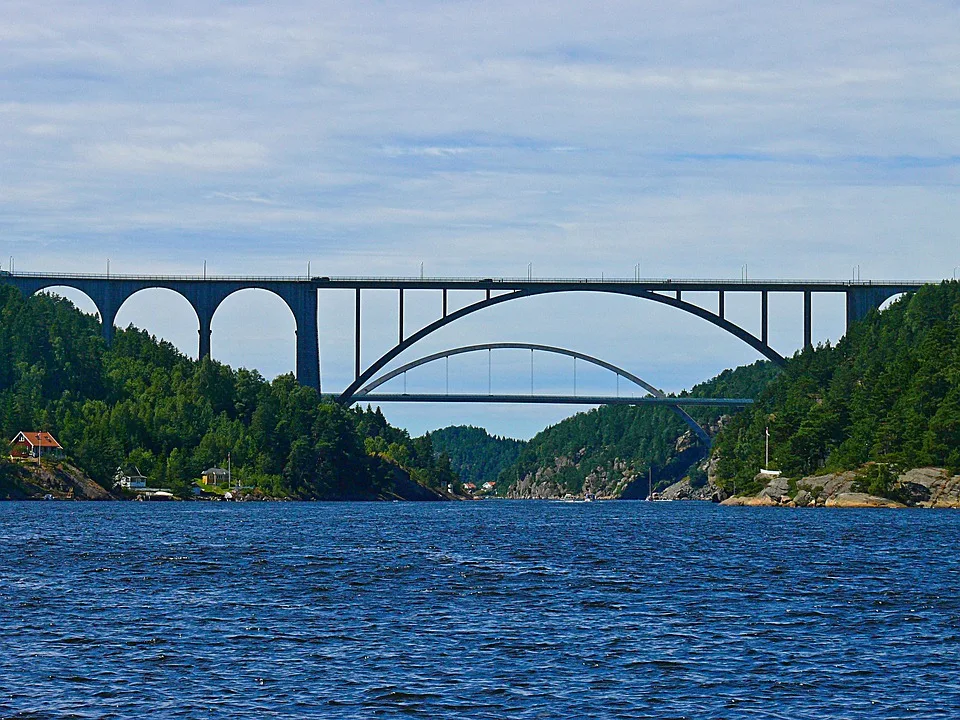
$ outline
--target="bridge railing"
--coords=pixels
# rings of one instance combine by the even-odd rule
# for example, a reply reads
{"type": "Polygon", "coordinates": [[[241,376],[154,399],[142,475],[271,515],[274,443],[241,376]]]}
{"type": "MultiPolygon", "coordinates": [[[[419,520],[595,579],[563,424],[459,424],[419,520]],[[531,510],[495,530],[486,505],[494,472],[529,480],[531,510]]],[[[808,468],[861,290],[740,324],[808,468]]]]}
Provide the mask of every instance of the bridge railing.
{"type": "Polygon", "coordinates": [[[905,286],[916,286],[941,280],[816,280],[760,278],[754,279],[720,278],[592,277],[451,277],[383,276],[223,275],[99,273],[83,273],[14,271],[0,270],[0,277],[37,278],[45,279],[122,280],[172,282],[188,281],[237,282],[313,282],[321,286],[325,284],[356,283],[415,284],[420,283],[441,284],[484,283],[518,285],[571,285],[584,284],[607,285],[669,285],[681,288],[688,285],[783,286],[809,287],[826,286],[836,287],[905,286]]]}

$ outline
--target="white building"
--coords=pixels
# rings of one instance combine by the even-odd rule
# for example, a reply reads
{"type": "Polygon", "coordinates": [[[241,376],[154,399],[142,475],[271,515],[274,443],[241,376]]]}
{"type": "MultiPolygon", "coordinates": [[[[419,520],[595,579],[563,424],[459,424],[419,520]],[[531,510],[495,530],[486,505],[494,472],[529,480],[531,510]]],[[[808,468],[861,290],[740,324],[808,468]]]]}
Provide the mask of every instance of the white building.
{"type": "Polygon", "coordinates": [[[143,475],[135,465],[133,470],[126,472],[120,467],[118,467],[115,476],[115,484],[124,489],[132,490],[137,489],[142,489],[146,487],[147,478],[143,475]]]}

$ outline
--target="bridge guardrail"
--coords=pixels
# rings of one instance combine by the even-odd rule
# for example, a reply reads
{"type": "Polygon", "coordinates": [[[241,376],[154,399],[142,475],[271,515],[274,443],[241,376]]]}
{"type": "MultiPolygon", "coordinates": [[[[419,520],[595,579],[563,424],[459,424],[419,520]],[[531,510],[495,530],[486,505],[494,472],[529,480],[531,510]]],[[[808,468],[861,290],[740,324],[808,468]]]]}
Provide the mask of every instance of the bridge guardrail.
{"type": "Polygon", "coordinates": [[[87,273],[0,271],[0,277],[20,278],[153,281],[172,282],[311,282],[319,284],[332,283],[374,282],[383,283],[475,283],[545,285],[567,284],[616,285],[669,285],[681,288],[686,285],[719,285],[754,286],[772,285],[806,287],[829,286],[861,287],[882,286],[909,286],[938,283],[945,279],[923,280],[818,280],[759,278],[755,279],[717,278],[656,278],[590,277],[568,278],[485,277],[358,276],[259,276],[237,275],[150,275],[119,273],[87,273]]]}

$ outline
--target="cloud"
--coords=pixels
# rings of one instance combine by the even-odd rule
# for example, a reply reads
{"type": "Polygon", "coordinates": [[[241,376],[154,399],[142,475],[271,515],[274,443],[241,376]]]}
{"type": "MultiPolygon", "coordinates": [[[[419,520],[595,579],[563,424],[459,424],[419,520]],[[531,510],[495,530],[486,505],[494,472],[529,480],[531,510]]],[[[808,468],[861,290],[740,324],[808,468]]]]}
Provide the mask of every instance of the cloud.
{"type": "MultiPolygon", "coordinates": [[[[0,258],[43,245],[45,270],[97,270],[109,256],[114,267],[172,272],[207,261],[220,272],[298,273],[308,259],[327,274],[416,274],[422,260],[431,274],[524,275],[529,261],[539,275],[630,275],[639,261],[649,275],[735,277],[746,262],[752,275],[844,277],[859,263],[865,276],[949,277],[958,259],[960,124],[960,11],[954,5],[913,0],[885,5],[855,2],[746,5],[728,0],[681,0],[667,4],[559,0],[554,3],[346,3],[281,0],[275,3],[34,3],[9,0],[0,34],[0,141],[5,163],[0,188],[0,258]]],[[[695,347],[716,347],[718,355],[659,365],[657,382],[675,390],[741,357],[705,330],[695,347]]],[[[581,324],[611,318],[595,340],[613,356],[642,357],[643,347],[618,333],[615,317],[592,299],[583,299],[581,324]]],[[[691,345],[655,312],[646,316],[662,358],[682,358],[691,345]]],[[[339,365],[332,355],[323,365],[336,379],[339,365]]],[[[522,328],[505,317],[498,329],[522,328]]]]}
{"type": "Polygon", "coordinates": [[[266,148],[256,142],[238,141],[213,141],[202,143],[178,143],[164,146],[127,143],[104,143],[80,149],[81,154],[91,163],[122,172],[139,172],[161,168],[179,169],[193,171],[220,172],[244,170],[264,164],[267,153],[266,148]]]}

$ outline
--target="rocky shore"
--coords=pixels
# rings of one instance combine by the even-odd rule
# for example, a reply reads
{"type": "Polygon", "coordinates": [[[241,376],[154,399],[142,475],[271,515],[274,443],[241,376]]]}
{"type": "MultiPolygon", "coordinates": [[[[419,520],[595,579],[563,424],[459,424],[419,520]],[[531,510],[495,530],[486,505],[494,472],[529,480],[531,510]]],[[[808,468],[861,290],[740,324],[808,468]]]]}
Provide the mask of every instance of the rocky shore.
{"type": "Polygon", "coordinates": [[[28,499],[89,500],[109,500],[117,498],[72,464],[65,462],[49,463],[45,462],[38,466],[34,463],[29,463],[6,466],[4,474],[0,479],[0,499],[20,500],[28,499]]]}
{"type": "Polygon", "coordinates": [[[757,476],[767,481],[763,489],[754,496],[737,496],[724,499],[721,504],[741,506],[820,507],[853,508],[896,508],[913,507],[936,508],[960,508],[960,475],[949,474],[943,468],[928,467],[909,470],[899,475],[893,485],[893,493],[897,499],[870,494],[863,491],[863,475],[853,471],[805,477],[795,481],[784,477],[769,478],[757,476]]]}
{"type": "MultiPolygon", "coordinates": [[[[0,474],[0,500],[145,500],[174,499],[173,493],[166,491],[151,491],[131,492],[115,488],[111,493],[70,462],[51,462],[44,460],[39,466],[35,463],[5,463],[0,474]]],[[[399,468],[394,468],[388,485],[374,495],[357,495],[323,499],[375,501],[432,501],[465,500],[467,497],[427,487],[417,482],[399,468]]],[[[190,499],[196,501],[221,501],[226,499],[249,501],[288,501],[296,498],[273,496],[256,488],[246,488],[228,493],[206,491],[202,488],[196,488],[196,493],[190,499]]]]}

